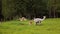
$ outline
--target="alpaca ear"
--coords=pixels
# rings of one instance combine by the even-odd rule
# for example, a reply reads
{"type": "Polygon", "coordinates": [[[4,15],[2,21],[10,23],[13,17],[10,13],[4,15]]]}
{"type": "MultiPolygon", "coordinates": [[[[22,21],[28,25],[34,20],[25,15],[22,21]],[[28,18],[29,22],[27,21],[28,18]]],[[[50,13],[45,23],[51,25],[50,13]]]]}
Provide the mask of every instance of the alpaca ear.
{"type": "Polygon", "coordinates": [[[47,16],[42,16],[45,17],[47,16]]]}

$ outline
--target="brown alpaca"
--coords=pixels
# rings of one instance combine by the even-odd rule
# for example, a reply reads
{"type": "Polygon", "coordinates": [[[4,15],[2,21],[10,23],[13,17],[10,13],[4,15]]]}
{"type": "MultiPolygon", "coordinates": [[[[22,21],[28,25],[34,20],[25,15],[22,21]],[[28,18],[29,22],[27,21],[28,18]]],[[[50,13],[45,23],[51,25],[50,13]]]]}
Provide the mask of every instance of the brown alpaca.
{"type": "Polygon", "coordinates": [[[32,25],[32,21],[30,21],[29,24],[32,25]]]}

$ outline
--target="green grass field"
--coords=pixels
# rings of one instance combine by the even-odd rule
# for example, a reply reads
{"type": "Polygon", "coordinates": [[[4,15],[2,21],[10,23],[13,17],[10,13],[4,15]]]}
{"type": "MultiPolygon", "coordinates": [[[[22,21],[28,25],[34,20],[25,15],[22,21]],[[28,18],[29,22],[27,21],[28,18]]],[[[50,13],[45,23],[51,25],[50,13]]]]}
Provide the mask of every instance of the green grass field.
{"type": "Polygon", "coordinates": [[[32,25],[29,25],[29,20],[25,21],[19,21],[15,20],[4,22],[0,23],[0,34],[60,34],[60,18],[53,18],[55,19],[51,18],[49,19],[47,19],[43,21],[40,25],[36,25],[35,26],[34,21],[32,25]]]}

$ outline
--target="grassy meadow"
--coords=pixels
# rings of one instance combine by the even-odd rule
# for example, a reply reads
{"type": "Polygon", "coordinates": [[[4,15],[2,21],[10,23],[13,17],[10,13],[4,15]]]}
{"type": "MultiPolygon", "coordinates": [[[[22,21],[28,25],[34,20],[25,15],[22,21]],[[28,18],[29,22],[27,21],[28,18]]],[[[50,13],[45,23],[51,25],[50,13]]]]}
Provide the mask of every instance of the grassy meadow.
{"type": "Polygon", "coordinates": [[[0,34],[60,34],[60,18],[48,18],[50,19],[45,19],[40,25],[36,25],[35,26],[34,21],[32,25],[29,25],[29,20],[25,21],[20,21],[16,20],[8,21],[0,23],[0,34]]]}

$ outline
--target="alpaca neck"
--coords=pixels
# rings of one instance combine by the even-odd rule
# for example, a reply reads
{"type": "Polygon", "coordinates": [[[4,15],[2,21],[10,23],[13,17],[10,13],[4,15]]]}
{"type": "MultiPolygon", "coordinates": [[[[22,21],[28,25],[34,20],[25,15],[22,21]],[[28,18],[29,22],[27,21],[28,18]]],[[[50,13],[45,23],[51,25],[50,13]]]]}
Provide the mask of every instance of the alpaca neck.
{"type": "Polygon", "coordinates": [[[45,17],[43,17],[42,21],[45,20],[45,17]]]}

